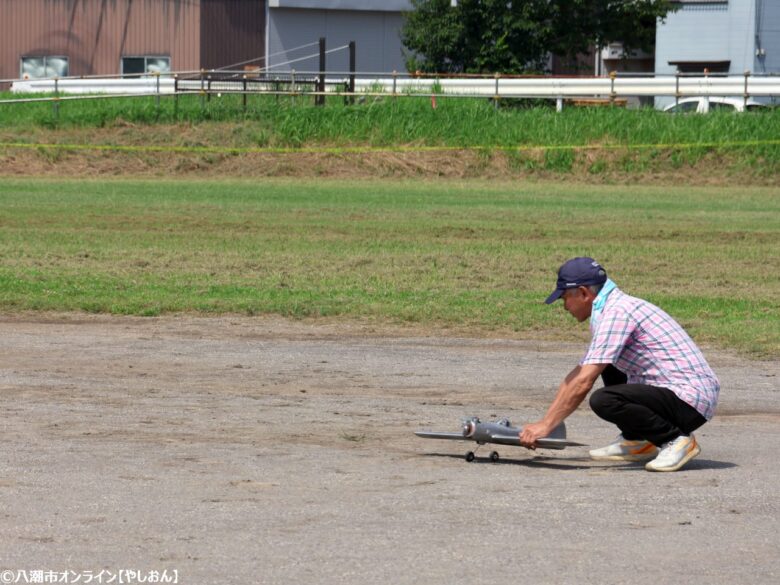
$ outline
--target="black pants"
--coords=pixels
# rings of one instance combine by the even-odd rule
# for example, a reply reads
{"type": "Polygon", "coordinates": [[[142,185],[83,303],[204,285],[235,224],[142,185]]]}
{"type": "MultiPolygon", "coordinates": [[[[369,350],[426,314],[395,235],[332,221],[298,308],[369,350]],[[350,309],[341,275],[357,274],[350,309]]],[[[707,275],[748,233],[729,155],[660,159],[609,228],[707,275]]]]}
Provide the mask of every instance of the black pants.
{"type": "Polygon", "coordinates": [[[601,418],[617,425],[626,440],[647,440],[658,446],[673,440],[682,435],[688,435],[707,421],[703,416],[668,389],[642,384],[627,384],[627,376],[610,364],[602,374],[605,387],[595,391],[590,398],[591,409],[601,418]]]}

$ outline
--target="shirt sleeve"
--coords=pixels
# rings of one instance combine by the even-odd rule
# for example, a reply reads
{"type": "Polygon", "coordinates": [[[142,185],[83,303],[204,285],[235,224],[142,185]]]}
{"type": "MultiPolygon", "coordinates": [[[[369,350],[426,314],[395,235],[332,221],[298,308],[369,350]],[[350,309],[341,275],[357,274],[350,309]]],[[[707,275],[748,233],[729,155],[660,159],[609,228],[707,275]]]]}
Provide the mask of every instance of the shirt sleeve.
{"type": "Polygon", "coordinates": [[[629,343],[635,328],[635,324],[630,314],[620,310],[614,310],[602,314],[592,338],[591,343],[587,352],[581,361],[579,365],[596,364],[616,364],[625,348],[629,343]]]}

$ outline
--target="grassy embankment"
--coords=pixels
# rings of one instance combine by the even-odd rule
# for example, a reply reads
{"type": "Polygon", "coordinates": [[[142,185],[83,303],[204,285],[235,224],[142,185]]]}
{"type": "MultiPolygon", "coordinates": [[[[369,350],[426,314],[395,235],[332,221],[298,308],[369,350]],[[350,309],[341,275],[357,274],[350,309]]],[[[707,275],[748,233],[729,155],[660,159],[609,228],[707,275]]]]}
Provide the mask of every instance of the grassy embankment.
{"type": "Polygon", "coordinates": [[[626,173],[704,167],[730,170],[770,179],[780,172],[780,110],[738,115],[722,112],[705,115],[671,115],[652,110],[626,110],[618,108],[568,108],[559,115],[549,108],[495,108],[488,99],[439,98],[435,110],[428,98],[366,98],[365,102],[346,107],[341,99],[331,98],[325,108],[312,107],[311,98],[282,98],[250,96],[245,113],[239,96],[227,95],[204,102],[197,96],[162,99],[158,110],[155,98],[133,98],[60,103],[57,115],[51,103],[0,105],[0,142],[127,144],[145,147],[245,148],[366,147],[386,148],[409,147],[483,148],[487,156],[499,149],[506,153],[512,166],[522,172],[549,171],[566,173],[576,169],[596,176],[614,169],[626,173]],[[115,127],[117,132],[96,132],[115,127]],[[180,131],[195,126],[196,132],[180,131]]]}
{"type": "Polygon", "coordinates": [[[780,357],[780,199],[775,189],[709,189],[518,184],[405,182],[209,181],[60,181],[4,179],[0,184],[0,311],[82,311],[148,315],[182,311],[356,318],[390,322],[561,338],[587,334],[560,307],[541,304],[553,286],[557,265],[573,255],[595,255],[625,291],[649,298],[678,318],[698,340],[756,355],[780,357]]]}

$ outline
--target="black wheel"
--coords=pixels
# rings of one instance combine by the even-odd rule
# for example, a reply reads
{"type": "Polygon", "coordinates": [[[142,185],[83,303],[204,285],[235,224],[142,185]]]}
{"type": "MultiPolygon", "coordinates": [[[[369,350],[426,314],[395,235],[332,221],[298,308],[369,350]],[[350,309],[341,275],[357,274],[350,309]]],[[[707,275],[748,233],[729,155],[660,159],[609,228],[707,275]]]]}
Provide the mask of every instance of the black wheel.
{"type": "Polygon", "coordinates": [[[467,462],[471,462],[474,461],[475,457],[475,453],[471,451],[466,454],[465,458],[467,462]]]}
{"type": "Polygon", "coordinates": [[[490,453],[490,459],[492,462],[496,462],[499,461],[500,457],[498,452],[494,451],[490,453]]]}

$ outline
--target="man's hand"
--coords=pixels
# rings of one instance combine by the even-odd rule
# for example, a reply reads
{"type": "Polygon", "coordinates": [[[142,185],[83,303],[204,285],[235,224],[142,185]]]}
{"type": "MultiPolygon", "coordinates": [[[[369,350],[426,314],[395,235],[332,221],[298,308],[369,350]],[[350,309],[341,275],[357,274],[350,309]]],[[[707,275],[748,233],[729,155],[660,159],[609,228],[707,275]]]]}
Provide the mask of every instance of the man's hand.
{"type": "Polygon", "coordinates": [[[535,449],[537,440],[546,437],[577,408],[587,394],[602,371],[606,368],[607,364],[576,366],[562,382],[554,399],[543,419],[525,426],[519,437],[521,444],[529,449],[535,449]]]}
{"type": "Polygon", "coordinates": [[[536,443],[538,439],[543,438],[549,435],[551,431],[543,421],[539,421],[524,426],[522,431],[520,434],[520,441],[522,445],[530,449],[536,449],[536,443]]]}

